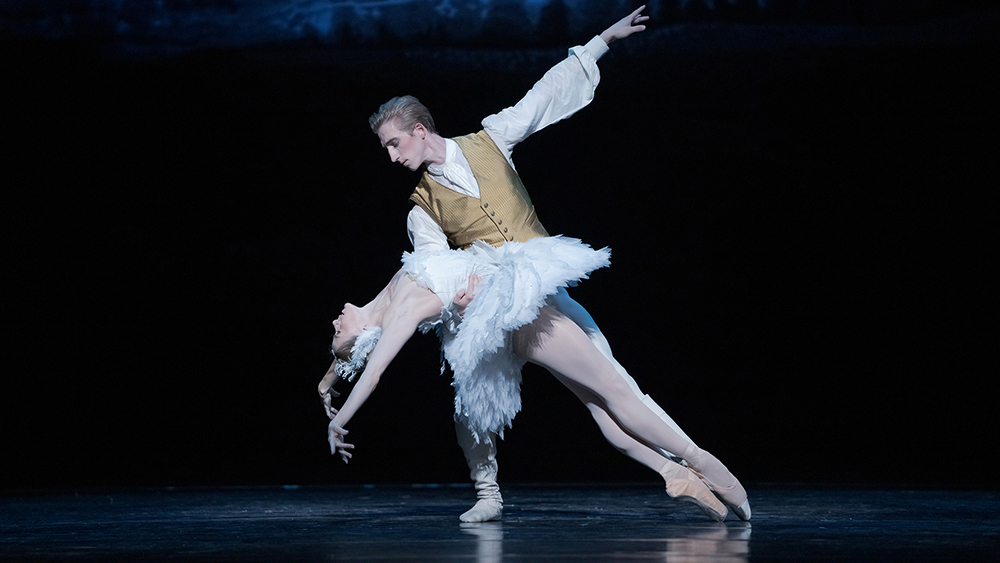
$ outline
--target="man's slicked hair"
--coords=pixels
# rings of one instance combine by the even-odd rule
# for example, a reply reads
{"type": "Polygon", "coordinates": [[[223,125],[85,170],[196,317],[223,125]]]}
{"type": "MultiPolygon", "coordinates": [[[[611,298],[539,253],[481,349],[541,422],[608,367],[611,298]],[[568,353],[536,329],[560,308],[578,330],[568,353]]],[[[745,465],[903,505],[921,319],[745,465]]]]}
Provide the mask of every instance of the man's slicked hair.
{"type": "Polygon", "coordinates": [[[397,129],[407,133],[412,133],[416,125],[420,122],[430,133],[437,133],[433,120],[428,109],[415,97],[407,95],[393,98],[381,105],[378,111],[369,118],[369,123],[373,132],[377,134],[383,124],[395,120],[397,129]]]}

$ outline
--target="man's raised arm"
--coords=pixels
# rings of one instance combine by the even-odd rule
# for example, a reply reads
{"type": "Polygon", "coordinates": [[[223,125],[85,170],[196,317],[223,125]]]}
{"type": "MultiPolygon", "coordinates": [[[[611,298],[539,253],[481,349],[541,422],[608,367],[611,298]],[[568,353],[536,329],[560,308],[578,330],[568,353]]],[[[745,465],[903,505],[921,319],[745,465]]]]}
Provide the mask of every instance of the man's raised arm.
{"type": "Polygon", "coordinates": [[[597,60],[607,52],[609,43],[644,30],[648,16],[642,15],[643,6],[616,22],[585,45],[571,48],[568,57],[550,69],[518,103],[484,119],[482,123],[486,131],[509,160],[514,146],[532,134],[554,123],[571,116],[591,102],[600,79],[597,60]]]}

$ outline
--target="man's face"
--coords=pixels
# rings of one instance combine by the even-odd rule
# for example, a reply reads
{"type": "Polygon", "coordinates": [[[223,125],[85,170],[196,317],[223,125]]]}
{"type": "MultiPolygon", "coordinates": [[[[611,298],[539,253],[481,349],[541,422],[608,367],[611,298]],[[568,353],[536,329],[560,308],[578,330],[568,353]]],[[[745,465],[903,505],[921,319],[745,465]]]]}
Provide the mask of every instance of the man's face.
{"type": "Polygon", "coordinates": [[[386,149],[392,162],[397,162],[411,170],[415,171],[423,164],[426,147],[425,141],[427,132],[422,124],[417,124],[412,133],[408,133],[397,129],[397,120],[389,120],[378,129],[378,136],[382,146],[386,149]]]}

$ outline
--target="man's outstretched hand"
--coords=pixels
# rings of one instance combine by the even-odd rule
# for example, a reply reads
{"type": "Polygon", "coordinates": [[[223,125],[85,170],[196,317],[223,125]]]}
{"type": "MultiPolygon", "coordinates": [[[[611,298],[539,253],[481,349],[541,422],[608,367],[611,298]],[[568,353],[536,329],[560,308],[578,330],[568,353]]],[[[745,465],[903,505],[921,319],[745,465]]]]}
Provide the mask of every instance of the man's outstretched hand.
{"type": "Polygon", "coordinates": [[[632,34],[645,30],[645,25],[641,25],[644,21],[650,20],[648,16],[642,15],[642,11],[647,7],[643,5],[627,16],[617,22],[599,35],[607,45],[618,39],[624,38],[632,34]]]}

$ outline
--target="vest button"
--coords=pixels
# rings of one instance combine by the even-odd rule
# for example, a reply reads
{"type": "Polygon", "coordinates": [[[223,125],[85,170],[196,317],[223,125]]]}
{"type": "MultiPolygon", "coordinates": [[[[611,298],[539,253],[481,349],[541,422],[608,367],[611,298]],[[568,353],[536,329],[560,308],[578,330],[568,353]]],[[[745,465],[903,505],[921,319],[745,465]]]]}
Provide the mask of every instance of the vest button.
{"type": "Polygon", "coordinates": [[[508,230],[507,228],[504,228],[504,231],[505,233],[509,231],[508,230]]]}
{"type": "Polygon", "coordinates": [[[495,211],[493,211],[492,213],[491,211],[491,216],[495,216],[495,211]]]}
{"type": "Polygon", "coordinates": [[[489,207],[489,203],[487,202],[488,203],[484,203],[484,208],[488,208],[489,207]]]}
{"type": "Polygon", "coordinates": [[[499,220],[498,221],[498,225],[502,225],[502,219],[501,219],[499,220]]]}

